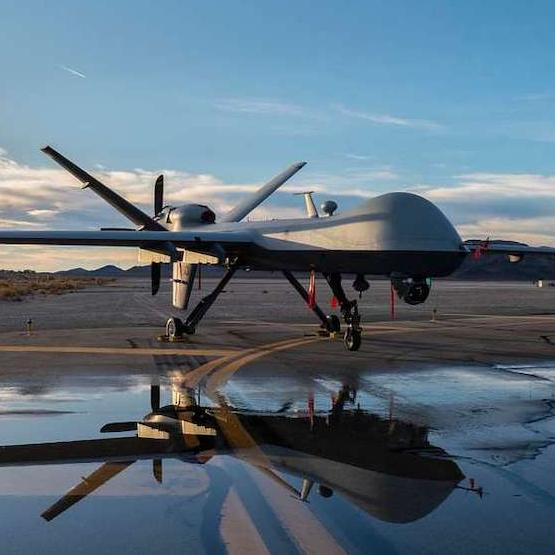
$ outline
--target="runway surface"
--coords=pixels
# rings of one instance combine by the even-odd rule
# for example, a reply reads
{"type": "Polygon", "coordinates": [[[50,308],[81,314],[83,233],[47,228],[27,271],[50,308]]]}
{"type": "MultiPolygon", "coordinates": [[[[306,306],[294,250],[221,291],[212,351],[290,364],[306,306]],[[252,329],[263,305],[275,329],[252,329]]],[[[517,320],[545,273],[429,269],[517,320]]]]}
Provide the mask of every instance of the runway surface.
{"type": "MultiPolygon", "coordinates": [[[[364,336],[362,349],[354,354],[344,350],[341,337],[321,337],[310,312],[286,285],[276,280],[240,280],[233,282],[195,334],[176,344],[156,340],[169,310],[166,296],[151,299],[145,283],[129,280],[64,296],[1,304],[0,349],[0,529],[7,552],[73,552],[307,553],[553,553],[551,525],[555,516],[555,414],[555,288],[537,289],[528,284],[486,284],[436,283],[428,304],[419,307],[397,306],[396,319],[390,321],[387,284],[376,283],[362,301],[364,336]],[[34,320],[31,334],[25,330],[26,319],[34,320]]],[[[317,290],[322,306],[330,300],[321,282],[317,290]]]]}

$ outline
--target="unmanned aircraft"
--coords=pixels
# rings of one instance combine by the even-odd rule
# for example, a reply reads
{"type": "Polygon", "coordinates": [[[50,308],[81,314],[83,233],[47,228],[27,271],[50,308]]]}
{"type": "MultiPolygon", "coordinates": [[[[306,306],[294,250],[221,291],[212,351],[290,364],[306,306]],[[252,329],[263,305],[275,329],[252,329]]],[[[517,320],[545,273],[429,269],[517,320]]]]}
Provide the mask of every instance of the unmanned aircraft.
{"type": "Polygon", "coordinates": [[[314,274],[322,273],[338,302],[345,323],[344,344],[349,351],[359,350],[361,342],[361,321],[356,300],[348,298],[342,286],[342,274],[354,275],[353,289],[361,293],[369,288],[365,275],[387,276],[401,299],[412,305],[423,303],[431,291],[427,279],[447,276],[454,272],[469,255],[479,256],[485,253],[506,254],[511,262],[518,262],[526,255],[554,255],[555,247],[530,247],[522,243],[479,241],[463,241],[454,227],[437,206],[420,196],[404,192],[394,192],[371,198],[354,209],[336,214],[337,204],[329,200],[321,206],[326,217],[320,217],[309,193],[305,194],[308,218],[278,219],[267,221],[242,221],[246,216],[304,166],[305,162],[294,163],[220,218],[207,206],[193,203],[175,207],[164,205],[163,196],[164,177],[160,175],[154,184],[154,215],[150,216],[47,145],[43,151],[132,222],[137,227],[133,229],[108,228],[97,231],[0,231],[0,244],[28,244],[138,247],[151,264],[152,295],[158,292],[161,276],[161,263],[172,263],[173,306],[181,311],[187,308],[197,269],[200,264],[214,264],[226,267],[226,272],[214,290],[200,301],[184,320],[172,316],[165,325],[169,338],[195,333],[198,324],[238,269],[281,271],[321,321],[324,328],[330,332],[340,332],[340,319],[335,315],[326,315],[316,303],[314,295],[314,274]],[[311,273],[311,287],[308,292],[293,275],[295,271],[311,273]]]}

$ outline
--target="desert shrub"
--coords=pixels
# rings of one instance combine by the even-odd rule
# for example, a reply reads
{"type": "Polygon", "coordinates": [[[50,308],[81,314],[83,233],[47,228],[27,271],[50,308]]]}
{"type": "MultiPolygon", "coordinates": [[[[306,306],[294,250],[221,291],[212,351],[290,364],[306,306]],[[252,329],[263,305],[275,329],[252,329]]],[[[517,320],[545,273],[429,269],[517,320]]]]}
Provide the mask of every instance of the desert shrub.
{"type": "Polygon", "coordinates": [[[55,274],[38,273],[27,270],[19,272],[0,270],[0,300],[8,300],[17,301],[22,300],[23,297],[31,295],[57,295],[72,292],[88,286],[101,286],[107,283],[114,281],[114,278],[103,278],[71,277],[59,276],[55,274]]]}

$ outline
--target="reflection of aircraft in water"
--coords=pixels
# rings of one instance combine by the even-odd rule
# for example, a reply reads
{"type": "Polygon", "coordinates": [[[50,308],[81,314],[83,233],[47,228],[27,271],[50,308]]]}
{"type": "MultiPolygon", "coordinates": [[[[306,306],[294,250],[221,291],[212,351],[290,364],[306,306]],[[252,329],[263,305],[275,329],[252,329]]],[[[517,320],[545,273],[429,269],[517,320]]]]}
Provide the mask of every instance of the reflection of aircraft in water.
{"type": "Polygon", "coordinates": [[[0,449],[0,466],[100,462],[104,463],[42,514],[48,522],[140,459],[152,459],[154,479],[162,483],[162,460],[166,458],[180,459],[187,463],[204,464],[217,454],[233,455],[259,470],[302,501],[308,500],[314,485],[324,498],[337,493],[373,516],[388,522],[409,522],[425,516],[441,504],[464,477],[459,468],[441,449],[432,447],[427,440],[427,429],[392,418],[386,419],[357,410],[345,410],[345,404],[354,400],[352,391],[344,388],[334,400],[332,410],[324,415],[315,415],[310,404],[307,417],[287,416],[283,413],[272,414],[240,412],[229,409],[224,402],[219,407],[205,408],[198,405],[190,391],[173,388],[171,405],[160,406],[160,387],[151,386],[152,411],[139,422],[121,422],[104,425],[102,432],[136,432],[136,436],[39,444],[5,446],[0,449]],[[277,472],[302,478],[302,489],[297,490],[277,472]]]}

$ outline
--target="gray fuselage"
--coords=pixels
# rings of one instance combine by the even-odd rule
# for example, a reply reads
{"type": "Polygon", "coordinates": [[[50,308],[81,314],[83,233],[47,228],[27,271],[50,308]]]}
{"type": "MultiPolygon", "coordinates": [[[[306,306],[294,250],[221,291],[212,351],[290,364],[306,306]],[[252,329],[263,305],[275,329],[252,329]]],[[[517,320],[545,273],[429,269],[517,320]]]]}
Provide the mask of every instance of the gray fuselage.
{"type": "MultiPolygon", "coordinates": [[[[227,232],[239,230],[251,234],[252,240],[251,246],[226,247],[227,253],[239,255],[242,265],[253,269],[305,271],[313,269],[318,272],[340,272],[394,276],[427,277],[444,277],[455,271],[469,253],[456,230],[443,213],[432,203],[417,195],[401,192],[382,195],[368,200],[353,210],[329,217],[263,221],[218,223],[199,226],[210,231],[227,232]]],[[[192,228],[177,220],[169,229],[179,231],[192,228]]]]}

